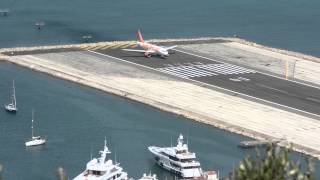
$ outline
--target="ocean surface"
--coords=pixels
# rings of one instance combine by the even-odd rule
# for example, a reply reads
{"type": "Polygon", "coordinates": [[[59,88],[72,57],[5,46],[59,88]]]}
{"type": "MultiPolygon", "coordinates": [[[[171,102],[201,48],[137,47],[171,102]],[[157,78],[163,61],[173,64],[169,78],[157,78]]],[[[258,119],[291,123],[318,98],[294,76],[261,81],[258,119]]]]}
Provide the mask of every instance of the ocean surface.
{"type": "Polygon", "coordinates": [[[226,1],[220,0],[203,0],[199,1],[191,0],[163,0],[159,1],[155,0],[67,0],[0,0],[0,9],[10,9],[9,16],[0,16],[0,47],[31,46],[39,45],[58,44],[80,43],[84,41],[82,36],[92,35],[91,42],[117,40],[136,40],[136,30],[141,28],[146,39],[161,38],[180,38],[212,36],[231,36],[236,35],[242,38],[269,46],[301,52],[320,57],[320,43],[319,39],[320,19],[320,0],[314,0],[303,1],[299,0],[269,0],[265,1],[249,0],[230,0],[226,1]],[[38,22],[44,22],[45,26],[39,31],[34,25],[38,22]]]}
{"type": "MultiPolygon", "coordinates": [[[[166,146],[175,145],[179,133],[183,133],[189,145],[190,150],[196,152],[204,170],[218,170],[221,176],[225,176],[237,166],[240,160],[250,154],[255,154],[254,150],[242,149],[236,146],[240,141],[248,139],[240,136],[169,113],[163,112],[149,106],[93,89],[62,80],[5,62],[0,62],[0,105],[7,103],[10,99],[12,84],[12,80],[15,79],[18,114],[5,113],[4,108],[0,108],[0,163],[4,165],[3,179],[14,180],[26,179],[39,180],[55,180],[55,169],[61,166],[67,171],[69,177],[72,178],[83,171],[90,157],[98,157],[98,151],[102,150],[105,136],[107,140],[109,149],[113,152],[109,158],[118,160],[131,177],[138,178],[144,173],[152,172],[157,174],[160,179],[174,180],[174,176],[156,165],[147,147],[151,145],[166,146]],[[25,148],[24,143],[31,135],[31,112],[33,108],[35,115],[35,135],[47,136],[47,143],[39,147],[25,148]]],[[[303,163],[305,158],[295,153],[291,157],[303,163]]]]}
{"type": "MultiPolygon", "coordinates": [[[[10,100],[12,79],[15,79],[18,111],[16,115],[5,112],[1,107],[0,114],[0,163],[4,165],[3,179],[14,180],[27,179],[38,180],[55,179],[55,170],[60,166],[64,167],[71,179],[83,171],[91,156],[97,157],[98,153],[103,147],[104,138],[107,138],[108,145],[112,153],[110,158],[116,158],[128,173],[130,177],[139,178],[143,173],[154,172],[162,179],[174,179],[174,176],[156,166],[151,155],[146,148],[151,145],[166,146],[175,145],[179,133],[183,133],[188,142],[190,150],[196,152],[204,170],[218,170],[221,176],[225,176],[247,155],[256,151],[238,148],[237,143],[248,138],[233,134],[169,113],[163,112],[146,105],[115,96],[93,89],[62,80],[5,62],[0,62],[0,102],[1,106],[10,100]],[[31,135],[31,114],[32,108],[35,112],[35,134],[46,136],[48,141],[44,146],[29,148],[24,147],[24,143],[31,135]]],[[[305,158],[294,154],[293,159],[299,159],[303,163],[305,158]]]]}
{"type": "MultiPolygon", "coordinates": [[[[83,171],[91,156],[96,157],[103,146],[104,137],[107,137],[112,159],[116,158],[128,173],[130,177],[138,178],[144,173],[151,171],[155,173],[162,179],[175,179],[172,175],[156,166],[147,148],[150,145],[168,146],[175,143],[179,133],[183,133],[187,139],[191,150],[196,152],[204,168],[218,170],[222,176],[226,175],[248,154],[253,154],[255,150],[244,150],[237,147],[238,142],[247,138],[192,121],[182,117],[160,111],[151,107],[108,94],[103,92],[58,79],[4,62],[0,62],[0,106],[8,102],[10,97],[12,79],[15,79],[19,112],[15,116],[0,109],[0,163],[4,165],[4,179],[13,180],[27,179],[38,180],[55,179],[55,169],[60,166],[64,167],[71,178],[83,171]],[[46,136],[49,142],[45,145],[37,148],[25,148],[24,143],[31,135],[31,109],[35,109],[35,133],[46,136]]],[[[298,0],[266,1],[246,0],[240,1],[205,0],[199,1],[189,0],[163,1],[147,0],[132,1],[100,0],[0,0],[0,9],[10,9],[9,16],[0,16],[0,48],[7,47],[79,43],[84,42],[83,36],[92,35],[90,42],[136,39],[136,30],[141,28],[145,39],[164,38],[176,38],[230,36],[236,35],[242,38],[269,46],[301,52],[319,57],[320,1],[316,0],[302,1],[298,0]],[[45,22],[40,31],[34,26],[38,22],[45,22]]],[[[298,159],[302,162],[304,157],[294,154],[292,159],[298,159]]]]}

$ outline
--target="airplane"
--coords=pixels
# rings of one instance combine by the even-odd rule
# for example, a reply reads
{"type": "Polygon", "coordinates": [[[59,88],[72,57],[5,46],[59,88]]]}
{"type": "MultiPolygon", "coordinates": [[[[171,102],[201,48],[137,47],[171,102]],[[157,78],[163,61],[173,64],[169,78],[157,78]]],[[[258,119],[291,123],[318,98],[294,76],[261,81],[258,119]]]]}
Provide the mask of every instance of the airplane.
{"type": "Polygon", "coordinates": [[[143,48],[143,50],[133,49],[121,49],[125,51],[139,52],[144,53],[144,56],[148,58],[149,58],[152,56],[158,55],[159,56],[163,58],[165,58],[169,56],[169,50],[173,49],[178,46],[175,46],[177,45],[167,47],[159,46],[151,44],[152,43],[145,42],[139,29],[138,32],[138,43],[137,41],[138,47],[143,48]]]}

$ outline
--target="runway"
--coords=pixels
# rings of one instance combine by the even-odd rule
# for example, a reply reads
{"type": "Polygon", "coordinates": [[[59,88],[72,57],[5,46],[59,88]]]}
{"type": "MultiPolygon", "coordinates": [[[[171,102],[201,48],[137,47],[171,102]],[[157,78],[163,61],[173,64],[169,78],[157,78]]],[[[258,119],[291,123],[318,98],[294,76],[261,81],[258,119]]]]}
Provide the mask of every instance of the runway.
{"type": "Polygon", "coordinates": [[[118,48],[100,49],[98,48],[92,51],[107,55],[150,68],[168,75],[192,81],[196,81],[242,94],[261,100],[293,110],[308,114],[317,116],[320,115],[320,89],[313,87],[282,79],[260,73],[254,70],[226,63],[223,63],[213,59],[203,57],[180,51],[176,51],[166,59],[164,59],[157,57],[146,58],[141,54],[134,52],[126,52],[118,48]]]}

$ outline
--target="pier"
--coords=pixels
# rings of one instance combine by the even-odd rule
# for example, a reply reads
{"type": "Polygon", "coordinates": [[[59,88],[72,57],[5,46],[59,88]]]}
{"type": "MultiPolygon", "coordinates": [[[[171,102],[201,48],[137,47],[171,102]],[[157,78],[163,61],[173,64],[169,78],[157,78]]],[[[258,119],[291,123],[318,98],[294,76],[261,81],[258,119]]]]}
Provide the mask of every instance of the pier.
{"type": "MultiPolygon", "coordinates": [[[[134,42],[130,41],[120,42],[107,42],[72,45],[24,48],[2,49],[1,51],[7,61],[61,78],[108,92],[150,105],[159,109],[181,115],[200,122],[212,125],[216,127],[257,139],[280,139],[285,138],[287,142],[292,143],[294,150],[320,158],[320,142],[318,138],[320,134],[320,125],[317,102],[319,96],[317,88],[307,83],[316,85],[320,83],[314,77],[319,71],[312,71],[319,66],[319,59],[315,57],[304,56],[290,52],[271,49],[248,43],[243,43],[239,40],[231,38],[211,38],[213,39],[177,40],[159,40],[158,43],[169,44],[179,44],[180,49],[166,60],[150,59],[129,54],[122,55],[121,47],[134,47],[134,42]],[[302,81],[297,83],[291,79],[285,79],[283,66],[275,68],[279,70],[279,74],[268,76],[268,69],[264,69],[264,73],[260,73],[259,63],[248,66],[254,60],[250,57],[256,57],[258,62],[281,61],[286,58],[291,58],[297,61],[295,69],[295,80],[302,81]],[[269,99],[263,99],[248,95],[235,88],[258,86],[257,91],[274,93],[281,98],[269,99]],[[248,64],[241,65],[230,57],[241,57],[242,61],[248,64]],[[289,93],[289,88],[274,87],[279,85],[294,87],[294,91],[289,93]],[[296,100],[287,94],[301,92],[296,100]],[[235,78],[246,81],[230,81],[231,76],[240,76],[235,78]],[[268,82],[277,82],[279,83],[266,85],[262,84],[262,80],[268,82]],[[222,49],[230,54],[216,54],[222,49]],[[186,67],[193,71],[187,72],[182,71],[186,67]],[[284,97],[287,101],[275,102],[284,97]],[[214,84],[223,80],[223,84],[214,84]],[[213,70],[203,70],[209,67],[213,70]],[[220,81],[209,80],[216,78],[220,81]],[[246,82],[249,86],[241,85],[246,82]],[[225,63],[234,63],[230,65],[225,63]],[[307,94],[313,97],[305,96],[307,94]]],[[[248,145],[256,144],[252,142],[248,145]]]]}
{"type": "Polygon", "coordinates": [[[275,143],[279,143],[281,141],[279,140],[251,140],[247,141],[241,141],[238,146],[242,148],[247,148],[260,147],[275,143]]]}

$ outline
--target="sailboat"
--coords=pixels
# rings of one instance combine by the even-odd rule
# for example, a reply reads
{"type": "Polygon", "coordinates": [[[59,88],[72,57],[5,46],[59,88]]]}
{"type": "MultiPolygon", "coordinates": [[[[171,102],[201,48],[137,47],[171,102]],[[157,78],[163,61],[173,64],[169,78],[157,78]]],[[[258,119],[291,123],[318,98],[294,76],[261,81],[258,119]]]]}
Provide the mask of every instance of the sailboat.
{"type": "Polygon", "coordinates": [[[16,112],[17,110],[16,103],[15,88],[14,83],[14,79],[13,82],[13,93],[11,99],[12,102],[9,104],[5,105],[6,112],[7,111],[12,112],[16,112]]]}
{"type": "Polygon", "coordinates": [[[32,135],[31,139],[26,142],[25,143],[26,146],[29,147],[27,146],[32,146],[41,145],[46,143],[46,139],[40,136],[34,136],[33,124],[34,120],[34,113],[32,110],[32,125],[31,127],[32,131],[32,135]]]}

